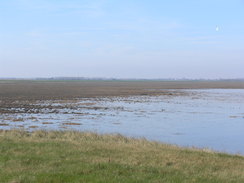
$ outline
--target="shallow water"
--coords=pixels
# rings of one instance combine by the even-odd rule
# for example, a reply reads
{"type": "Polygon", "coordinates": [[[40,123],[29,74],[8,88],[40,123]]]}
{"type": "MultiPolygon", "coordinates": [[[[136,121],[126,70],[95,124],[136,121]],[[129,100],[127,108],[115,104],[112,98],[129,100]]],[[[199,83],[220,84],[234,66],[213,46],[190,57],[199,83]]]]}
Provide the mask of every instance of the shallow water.
{"type": "Polygon", "coordinates": [[[144,137],[149,139],[182,146],[203,148],[207,148],[223,152],[244,154],[244,93],[244,89],[208,89],[204,90],[170,90],[173,92],[183,91],[186,95],[171,96],[167,95],[161,96],[146,96],[124,97],[113,97],[86,99],[79,100],[75,102],[65,103],[57,101],[45,101],[41,105],[68,105],[73,107],[60,109],[55,113],[49,113],[48,109],[36,114],[32,113],[6,114],[1,117],[1,124],[5,124],[5,126],[0,126],[3,129],[17,128],[40,129],[56,130],[57,129],[73,129],[83,131],[93,131],[101,133],[120,133],[124,135],[135,137],[144,137]]]}

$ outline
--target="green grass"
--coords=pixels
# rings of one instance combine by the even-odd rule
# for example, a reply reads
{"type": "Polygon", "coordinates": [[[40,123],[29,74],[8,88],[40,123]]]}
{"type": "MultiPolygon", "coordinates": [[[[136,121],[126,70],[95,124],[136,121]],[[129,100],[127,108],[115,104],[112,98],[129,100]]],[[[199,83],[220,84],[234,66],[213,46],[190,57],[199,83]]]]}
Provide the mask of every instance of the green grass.
{"type": "Polygon", "coordinates": [[[113,182],[136,182],[140,183],[147,182],[153,183],[166,182],[174,183],[181,182],[206,182],[210,183],[219,182],[224,183],[237,182],[244,183],[244,157],[212,152],[206,152],[202,150],[178,148],[178,147],[148,141],[144,139],[133,139],[124,137],[120,135],[100,135],[93,133],[83,133],[68,131],[52,131],[48,132],[44,131],[37,131],[32,133],[16,130],[9,131],[0,131],[0,182],[20,183],[47,182],[59,183],[70,182],[102,182],[106,183],[113,182]]]}

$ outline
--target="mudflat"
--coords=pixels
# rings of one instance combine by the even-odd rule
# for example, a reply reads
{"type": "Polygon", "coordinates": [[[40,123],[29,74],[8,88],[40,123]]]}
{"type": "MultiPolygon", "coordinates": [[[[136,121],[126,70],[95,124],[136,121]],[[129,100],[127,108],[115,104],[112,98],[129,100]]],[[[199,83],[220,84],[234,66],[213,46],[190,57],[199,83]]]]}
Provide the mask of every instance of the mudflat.
{"type": "Polygon", "coordinates": [[[212,88],[233,89],[244,89],[244,81],[97,81],[93,80],[85,81],[29,81],[4,80],[0,80],[0,101],[13,100],[44,100],[67,99],[95,97],[107,96],[105,97],[114,96],[119,96],[142,95],[163,95],[167,94],[174,95],[174,92],[170,92],[163,89],[208,89],[212,88]]]}
{"type": "MultiPolygon", "coordinates": [[[[47,107],[39,104],[42,101],[51,100],[49,101],[61,100],[67,103],[68,100],[73,100],[85,98],[99,97],[130,96],[145,96],[168,95],[170,96],[187,95],[188,93],[177,90],[167,90],[170,89],[203,89],[208,88],[239,89],[244,88],[244,81],[126,81],[102,80],[62,81],[54,81],[50,80],[46,81],[32,80],[0,80],[0,114],[9,113],[38,113],[42,110],[46,109],[47,107]],[[18,110],[22,108],[22,112],[18,110]]],[[[66,106],[48,106],[48,108],[53,110],[63,108],[69,108],[66,106]]]]}

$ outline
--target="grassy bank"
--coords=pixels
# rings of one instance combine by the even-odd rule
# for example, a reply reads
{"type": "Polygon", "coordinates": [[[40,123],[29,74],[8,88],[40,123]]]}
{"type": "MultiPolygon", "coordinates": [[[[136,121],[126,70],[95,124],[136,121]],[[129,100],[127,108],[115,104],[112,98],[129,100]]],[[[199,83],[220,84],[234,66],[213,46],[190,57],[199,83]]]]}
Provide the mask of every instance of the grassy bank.
{"type": "Polygon", "coordinates": [[[209,182],[207,183],[216,182],[244,182],[244,157],[196,150],[185,149],[167,145],[151,142],[141,139],[140,140],[127,138],[119,135],[99,135],[92,133],[66,132],[56,131],[49,132],[41,131],[30,133],[22,131],[0,131],[0,183],[9,182],[15,183],[24,182],[63,182],[133,182],[209,182]]]}

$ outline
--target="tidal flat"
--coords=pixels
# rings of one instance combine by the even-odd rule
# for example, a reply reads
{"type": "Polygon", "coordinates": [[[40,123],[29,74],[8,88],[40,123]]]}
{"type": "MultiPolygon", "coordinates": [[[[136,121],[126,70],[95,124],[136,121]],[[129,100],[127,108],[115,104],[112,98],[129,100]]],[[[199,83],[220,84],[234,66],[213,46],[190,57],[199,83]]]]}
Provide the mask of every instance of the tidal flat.
{"type": "Polygon", "coordinates": [[[0,119],[0,128],[5,130],[16,129],[22,129],[30,131],[37,130],[67,130],[90,131],[100,133],[118,133],[130,137],[144,138],[165,143],[188,147],[194,147],[207,149],[235,154],[244,154],[243,136],[244,122],[244,91],[243,82],[225,82],[221,81],[209,82],[204,81],[172,82],[140,81],[135,82],[131,81],[82,81],[78,82],[50,81],[43,82],[37,81],[9,81],[0,83],[1,91],[0,110],[1,114],[0,119]]]}

